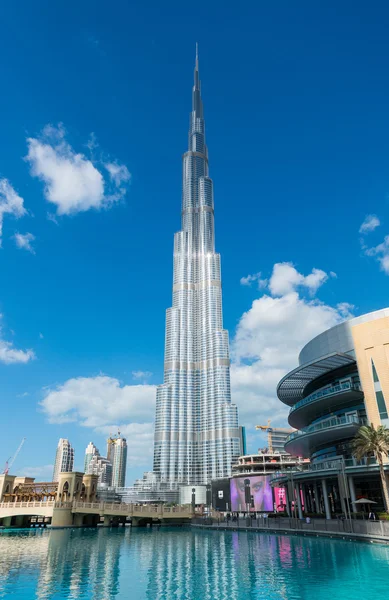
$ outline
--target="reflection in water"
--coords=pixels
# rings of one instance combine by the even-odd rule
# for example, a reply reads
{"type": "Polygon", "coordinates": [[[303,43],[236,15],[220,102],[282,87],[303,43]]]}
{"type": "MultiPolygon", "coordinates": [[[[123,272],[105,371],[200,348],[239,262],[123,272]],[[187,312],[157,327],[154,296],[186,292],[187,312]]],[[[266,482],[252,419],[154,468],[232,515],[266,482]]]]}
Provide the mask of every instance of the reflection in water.
{"type": "Polygon", "coordinates": [[[83,599],[106,600],[112,599],[151,600],[254,600],[329,599],[356,600],[383,595],[386,591],[389,557],[389,549],[360,543],[317,538],[238,532],[223,532],[183,529],[131,529],[98,529],[9,532],[0,532],[0,598],[33,599],[83,599]]]}

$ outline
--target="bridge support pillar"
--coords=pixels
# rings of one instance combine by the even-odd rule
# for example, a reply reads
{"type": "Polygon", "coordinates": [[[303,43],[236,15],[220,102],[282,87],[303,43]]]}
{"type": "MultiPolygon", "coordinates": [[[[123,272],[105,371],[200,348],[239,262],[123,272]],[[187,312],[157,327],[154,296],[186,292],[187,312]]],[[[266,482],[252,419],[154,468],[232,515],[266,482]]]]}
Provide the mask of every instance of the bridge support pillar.
{"type": "Polygon", "coordinates": [[[58,527],[60,528],[65,527],[73,527],[73,516],[72,512],[70,508],[54,508],[53,513],[51,525],[53,528],[58,527]]]}
{"type": "Polygon", "coordinates": [[[15,527],[20,528],[22,528],[26,526],[28,518],[23,515],[19,515],[15,517],[15,527]]]}
{"type": "Polygon", "coordinates": [[[141,517],[131,517],[131,521],[132,527],[147,527],[148,522],[149,523],[151,524],[152,523],[152,519],[141,517]]]}
{"type": "Polygon", "coordinates": [[[103,525],[105,527],[110,527],[111,523],[111,517],[109,516],[104,516],[104,520],[103,525]]]}
{"type": "Polygon", "coordinates": [[[84,515],[80,513],[75,513],[73,516],[73,526],[76,527],[80,527],[83,525],[84,515]]]}

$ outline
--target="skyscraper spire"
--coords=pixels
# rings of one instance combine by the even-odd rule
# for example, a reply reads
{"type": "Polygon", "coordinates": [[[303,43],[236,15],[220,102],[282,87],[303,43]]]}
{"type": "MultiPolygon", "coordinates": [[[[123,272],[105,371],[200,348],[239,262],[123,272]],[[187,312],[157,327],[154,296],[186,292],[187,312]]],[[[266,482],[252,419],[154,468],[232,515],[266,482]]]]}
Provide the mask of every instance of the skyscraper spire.
{"type": "Polygon", "coordinates": [[[198,65],[198,49],[196,43],[196,57],[188,142],[188,149],[183,158],[182,220],[181,229],[174,237],[173,304],[166,314],[164,384],[157,387],[157,393],[154,453],[154,470],[160,477],[161,482],[173,487],[182,484],[207,484],[212,478],[230,476],[232,462],[241,452],[241,432],[238,426],[237,407],[230,402],[230,367],[228,333],[223,327],[220,264],[220,255],[215,253],[213,183],[208,174],[208,159],[198,65]]]}
{"type": "Polygon", "coordinates": [[[203,110],[201,96],[201,90],[199,74],[198,49],[198,46],[196,42],[196,56],[194,74],[194,82],[192,98],[192,111],[195,113],[196,117],[203,118],[203,110]]]}

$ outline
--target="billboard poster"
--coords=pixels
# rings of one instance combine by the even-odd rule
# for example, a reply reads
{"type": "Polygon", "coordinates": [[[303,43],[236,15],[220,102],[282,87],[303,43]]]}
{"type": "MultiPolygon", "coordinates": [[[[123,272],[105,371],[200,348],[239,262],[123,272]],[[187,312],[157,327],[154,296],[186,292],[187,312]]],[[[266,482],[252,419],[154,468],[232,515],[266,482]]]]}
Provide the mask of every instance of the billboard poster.
{"type": "Polygon", "coordinates": [[[274,508],[276,512],[282,512],[286,511],[286,498],[285,489],[276,487],[277,488],[273,488],[274,498],[274,508]]]}
{"type": "Polygon", "coordinates": [[[269,482],[269,476],[261,475],[256,476],[243,476],[230,479],[231,509],[233,512],[246,511],[247,507],[246,498],[248,493],[249,497],[253,496],[254,506],[253,508],[250,504],[249,510],[254,511],[272,512],[274,509],[273,492],[269,482]],[[249,480],[249,490],[246,492],[245,480],[249,480]]]}

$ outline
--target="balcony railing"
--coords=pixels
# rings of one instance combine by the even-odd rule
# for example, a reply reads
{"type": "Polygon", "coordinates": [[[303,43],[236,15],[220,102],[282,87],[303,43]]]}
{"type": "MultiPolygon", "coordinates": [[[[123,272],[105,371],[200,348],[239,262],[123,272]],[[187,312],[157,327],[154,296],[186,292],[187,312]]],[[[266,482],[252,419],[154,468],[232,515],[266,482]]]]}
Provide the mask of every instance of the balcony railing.
{"type": "Polygon", "coordinates": [[[277,472],[272,475],[270,482],[281,479],[287,478],[291,476],[295,476],[303,473],[308,474],[323,471],[335,471],[339,472],[342,468],[342,461],[343,462],[346,470],[363,466],[377,466],[377,461],[375,457],[365,457],[359,460],[355,458],[347,458],[345,459],[340,455],[312,462],[308,465],[301,465],[301,467],[297,469],[293,469],[277,472]]]}
{"type": "Polygon", "coordinates": [[[346,382],[329,387],[319,390],[309,395],[298,402],[291,408],[289,414],[302,407],[306,405],[316,401],[324,397],[333,396],[343,393],[345,391],[362,391],[361,386],[357,383],[346,382]]]}
{"type": "Polygon", "coordinates": [[[355,415],[345,415],[341,417],[331,417],[309,426],[301,430],[294,432],[287,437],[286,444],[296,438],[307,434],[312,433],[326,429],[343,425],[354,424],[358,424],[361,426],[366,424],[366,419],[359,417],[355,415]]]}

